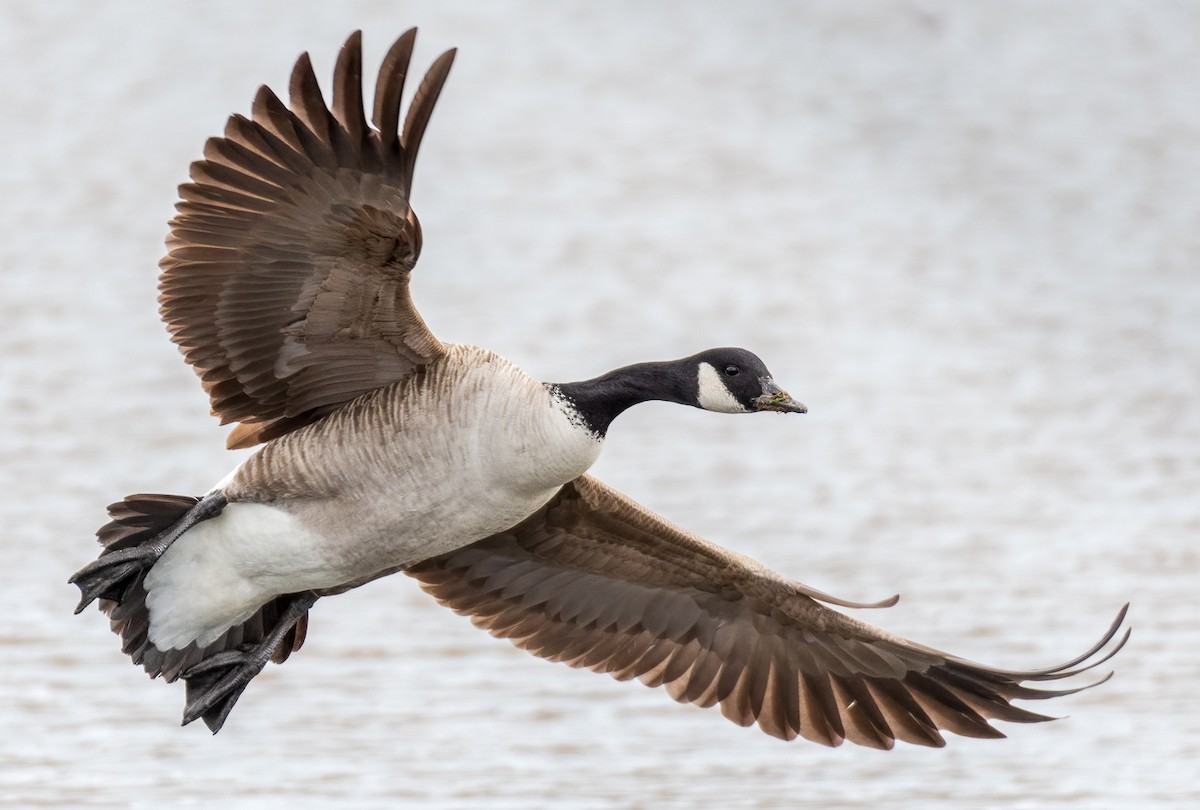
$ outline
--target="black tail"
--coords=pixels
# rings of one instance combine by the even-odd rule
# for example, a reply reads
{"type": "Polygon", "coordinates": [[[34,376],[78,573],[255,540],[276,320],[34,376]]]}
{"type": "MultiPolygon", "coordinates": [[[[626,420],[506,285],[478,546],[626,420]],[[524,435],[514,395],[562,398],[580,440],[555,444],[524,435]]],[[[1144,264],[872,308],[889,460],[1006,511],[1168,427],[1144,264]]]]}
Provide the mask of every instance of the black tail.
{"type": "MultiPolygon", "coordinates": [[[[113,584],[99,595],[101,610],[109,616],[112,629],[121,639],[122,651],[130,656],[135,665],[141,665],[151,677],[161,676],[169,682],[177,679],[185,670],[218,653],[246,648],[264,640],[276,626],[292,600],[286,595],[269,601],[243,623],[232,627],[211,644],[201,648],[192,643],[181,649],[159,650],[148,639],[150,619],[143,582],[149,566],[136,569],[127,579],[113,584]]],[[[202,500],[193,497],[155,494],[136,494],[108,507],[111,521],[98,530],[97,537],[104,548],[100,556],[101,561],[108,555],[147,544],[186,517],[202,500]]],[[[273,652],[271,660],[280,664],[302,645],[307,627],[307,613],[284,636],[273,652]]],[[[83,588],[86,568],[76,574],[71,581],[83,588]]]]}

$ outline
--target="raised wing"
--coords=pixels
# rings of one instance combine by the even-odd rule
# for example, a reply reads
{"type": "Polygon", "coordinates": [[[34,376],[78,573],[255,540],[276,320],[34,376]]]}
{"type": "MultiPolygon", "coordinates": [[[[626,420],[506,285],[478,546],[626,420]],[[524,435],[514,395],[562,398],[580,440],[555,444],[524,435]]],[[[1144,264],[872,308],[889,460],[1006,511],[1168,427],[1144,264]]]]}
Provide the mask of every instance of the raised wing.
{"type": "Polygon", "coordinates": [[[325,105],[307,53],[298,59],[290,80],[290,109],[265,85],[255,97],[251,120],[236,114],[229,119],[223,137],[208,140],[204,159],[191,165],[192,182],[182,185],[162,265],[160,307],[173,339],[198,374],[222,423],[241,422],[229,437],[229,447],[247,447],[313,422],[360,394],[400,380],[445,352],[413,307],[408,278],[422,247],[421,227],[409,203],[414,161],[427,124],[456,52],[443,53],[425,75],[399,132],[401,97],[417,30],[412,29],[399,38],[385,57],[377,80],[371,128],[365,120],[361,83],[361,32],[354,33],[342,48],[335,67],[332,112],[325,105]]]}
{"type": "Polygon", "coordinates": [[[986,721],[1034,722],[1051,718],[1009,705],[1012,699],[1043,699],[1076,692],[1031,689],[1022,682],[1058,680],[1098,665],[1124,644],[1128,631],[1105,657],[1074,670],[1112,640],[1124,619],[1124,609],[1099,644],[1073,661],[1041,671],[1015,672],[985,667],[891,635],[817,603],[828,598],[772,572],[757,563],[676,528],[595,479],[586,475],[565,486],[547,506],[514,528],[406,570],[429,593],[482,628],[544,658],[665,688],[674,699],[706,707],[719,704],[724,715],[743,727],[756,723],[768,734],[789,740],[799,736],[834,747],[845,741],[888,750],[896,739],[928,746],[944,746],[941,730],[974,737],[1005,736],[986,721]]]}

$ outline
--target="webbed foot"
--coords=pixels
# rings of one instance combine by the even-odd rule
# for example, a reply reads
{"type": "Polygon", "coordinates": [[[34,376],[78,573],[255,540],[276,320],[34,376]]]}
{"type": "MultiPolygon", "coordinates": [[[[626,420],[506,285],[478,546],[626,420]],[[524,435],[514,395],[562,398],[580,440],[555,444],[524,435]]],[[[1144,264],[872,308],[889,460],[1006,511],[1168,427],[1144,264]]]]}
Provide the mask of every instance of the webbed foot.
{"type": "MultiPolygon", "coordinates": [[[[98,598],[121,602],[128,588],[136,582],[140,575],[154,565],[176,539],[197,523],[220,514],[228,502],[221,491],[213,491],[197,502],[180,517],[164,527],[145,520],[145,516],[118,518],[101,530],[101,536],[109,527],[133,528],[100,554],[99,558],[76,572],[67,582],[80,587],[81,597],[75,613],[79,613],[98,598]],[[126,520],[129,526],[121,526],[126,520]]],[[[161,500],[165,496],[130,496],[145,499],[157,498],[161,500]]]]}
{"type": "Polygon", "coordinates": [[[249,682],[263,669],[286,634],[317,600],[318,596],[312,592],[304,592],[296,595],[271,631],[261,642],[235,650],[229,650],[212,655],[184,671],[181,676],[186,682],[186,702],[182,720],[184,726],[200,718],[214,734],[219,731],[249,682]]]}
{"type": "Polygon", "coordinates": [[[153,565],[163,552],[149,545],[145,545],[112,552],[102,556],[75,573],[67,582],[77,585],[81,592],[80,600],[74,612],[78,614],[98,598],[120,602],[126,590],[136,579],[139,574],[153,565]]]}

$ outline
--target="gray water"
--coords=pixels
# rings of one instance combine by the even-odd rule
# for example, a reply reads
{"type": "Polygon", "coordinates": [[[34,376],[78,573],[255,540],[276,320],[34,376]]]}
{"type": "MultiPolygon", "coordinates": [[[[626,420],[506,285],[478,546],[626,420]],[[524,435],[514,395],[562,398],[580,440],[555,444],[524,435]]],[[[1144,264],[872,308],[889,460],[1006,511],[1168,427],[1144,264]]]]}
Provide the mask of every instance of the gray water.
{"type": "Polygon", "coordinates": [[[1194,807],[1200,796],[1200,556],[1200,4],[1184,2],[388,3],[54,3],[8,0],[0,8],[0,212],[0,304],[3,617],[0,627],[0,805],[174,807],[222,802],[241,807],[674,807],[1194,807]],[[714,344],[750,346],[810,409],[808,416],[735,418],[654,404],[617,422],[596,474],[666,516],[814,586],[856,600],[903,594],[899,607],[859,616],[916,639],[1001,667],[1055,664],[1087,647],[1127,599],[1135,632],[1108,685],[1043,707],[1067,720],[1005,728],[1007,741],[952,739],[943,751],[902,747],[890,753],[779,742],[646,688],[540,661],[478,631],[397,576],[317,605],[305,649],[255,680],[220,736],[178,725],[183,689],[149,681],[124,658],[96,610],[74,618],[69,573],[93,557],[104,505],[131,491],[200,493],[235,464],[197,383],[156,321],[155,270],[177,183],[230,111],[246,112],[258,83],[284,84],[294,56],[308,48],[324,81],[343,37],[362,26],[370,63],[410,24],[420,24],[419,63],[456,44],[461,51],[419,162],[415,196],[427,243],[413,282],[419,306],[440,338],[490,346],[545,379],[578,379],[635,360],[681,356],[714,344]]]}

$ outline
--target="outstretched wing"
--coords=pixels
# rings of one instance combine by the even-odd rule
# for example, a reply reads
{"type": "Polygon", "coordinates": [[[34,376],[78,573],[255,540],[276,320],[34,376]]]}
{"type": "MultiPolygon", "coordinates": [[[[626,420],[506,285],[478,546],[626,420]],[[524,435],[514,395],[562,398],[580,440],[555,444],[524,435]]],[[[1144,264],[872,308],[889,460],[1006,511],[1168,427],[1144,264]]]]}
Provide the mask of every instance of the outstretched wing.
{"type": "Polygon", "coordinates": [[[335,66],[332,111],[326,107],[306,53],[298,59],[289,82],[291,110],[265,85],[255,97],[250,120],[238,114],[229,118],[224,136],[207,141],[204,159],[191,165],[191,183],[182,184],[160,277],[160,310],[174,341],[198,374],[222,423],[241,422],[229,438],[229,447],[251,446],[313,422],[360,394],[400,380],[445,352],[414,308],[409,292],[409,276],[421,249],[421,227],[409,203],[414,162],[426,125],[453,61],[453,49],[439,56],[423,80],[399,129],[400,102],[416,34],[413,28],[398,39],[383,60],[376,86],[371,128],[365,120],[361,83],[361,32],[355,32],[341,49],[335,66]]]}
{"type": "Polygon", "coordinates": [[[1044,699],[1079,690],[1053,691],[1028,688],[1022,682],[1059,680],[1105,661],[1121,647],[1129,631],[1105,657],[1074,670],[1113,638],[1124,619],[1124,610],[1099,644],[1072,662],[1040,671],[1014,672],[985,667],[891,635],[818,604],[831,599],[778,575],[757,563],[676,528],[595,479],[586,475],[565,486],[546,507],[514,528],[408,569],[429,593],[482,628],[544,658],[666,688],[674,699],[707,707],[719,703],[724,716],[743,726],[756,723],[767,733],[786,740],[801,736],[833,747],[845,741],[889,749],[896,739],[923,745],[944,746],[941,730],[977,737],[1003,737],[987,720],[1031,722],[1050,718],[1009,705],[1012,699],[1044,699]]]}

